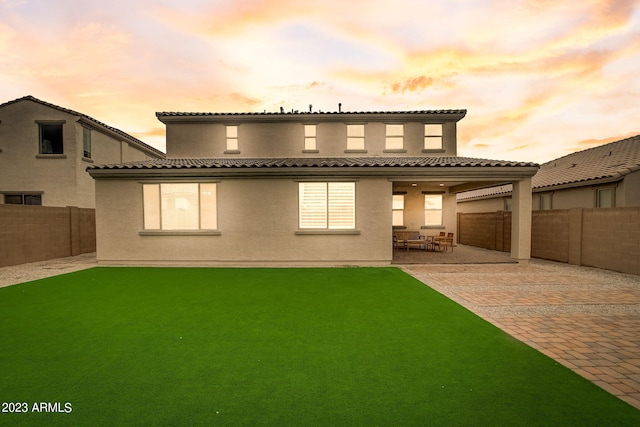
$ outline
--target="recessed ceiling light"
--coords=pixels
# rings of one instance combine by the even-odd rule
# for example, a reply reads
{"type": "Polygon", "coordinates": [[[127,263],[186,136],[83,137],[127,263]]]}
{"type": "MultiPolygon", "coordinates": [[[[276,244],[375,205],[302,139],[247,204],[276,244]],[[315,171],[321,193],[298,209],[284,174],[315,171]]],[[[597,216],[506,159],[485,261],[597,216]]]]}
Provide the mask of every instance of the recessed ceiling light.
{"type": "Polygon", "coordinates": [[[411,185],[412,187],[416,187],[417,185],[417,183],[412,183],[411,185]]]}
{"type": "Polygon", "coordinates": [[[442,187],[445,185],[442,183],[440,183],[439,186],[442,187]]]}

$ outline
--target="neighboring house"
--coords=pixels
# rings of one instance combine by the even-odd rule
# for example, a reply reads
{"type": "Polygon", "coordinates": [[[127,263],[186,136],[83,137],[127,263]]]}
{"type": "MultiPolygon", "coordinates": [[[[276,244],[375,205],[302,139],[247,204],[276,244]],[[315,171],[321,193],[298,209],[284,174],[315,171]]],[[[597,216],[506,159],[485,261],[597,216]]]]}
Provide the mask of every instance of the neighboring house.
{"type": "Polygon", "coordinates": [[[111,163],[164,158],[164,153],[121,131],[98,121],[84,114],[48,103],[30,96],[26,96],[0,105],[0,204],[16,204],[90,208],[95,206],[94,180],[86,173],[86,167],[94,163],[111,163]]]}
{"type": "MultiPolygon", "coordinates": [[[[575,208],[640,207],[640,135],[625,139],[571,154],[542,164],[532,180],[532,210],[566,209],[575,208]]],[[[500,210],[511,211],[512,185],[506,184],[457,194],[458,213],[493,212],[500,210]]]]}
{"type": "Polygon", "coordinates": [[[97,239],[98,261],[103,264],[257,265],[384,265],[393,261],[392,234],[394,227],[434,235],[439,231],[456,232],[456,192],[501,183],[513,183],[515,190],[512,257],[524,261],[530,258],[531,178],[539,168],[537,164],[457,157],[456,123],[465,116],[467,110],[439,110],[396,112],[286,112],[274,113],[156,113],[159,120],[166,124],[167,159],[89,166],[88,171],[96,181],[97,239]]]}

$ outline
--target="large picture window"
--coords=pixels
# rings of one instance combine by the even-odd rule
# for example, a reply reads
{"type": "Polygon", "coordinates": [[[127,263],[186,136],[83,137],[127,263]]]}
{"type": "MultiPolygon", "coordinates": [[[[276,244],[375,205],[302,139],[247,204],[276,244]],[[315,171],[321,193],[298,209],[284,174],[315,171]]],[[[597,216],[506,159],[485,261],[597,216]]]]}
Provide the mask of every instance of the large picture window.
{"type": "Polygon", "coordinates": [[[304,182],[299,184],[299,229],[355,229],[355,182],[304,182]]]}
{"type": "Polygon", "coordinates": [[[217,218],[216,183],[162,183],[160,184],[143,184],[144,213],[144,230],[217,230],[217,218]]]}

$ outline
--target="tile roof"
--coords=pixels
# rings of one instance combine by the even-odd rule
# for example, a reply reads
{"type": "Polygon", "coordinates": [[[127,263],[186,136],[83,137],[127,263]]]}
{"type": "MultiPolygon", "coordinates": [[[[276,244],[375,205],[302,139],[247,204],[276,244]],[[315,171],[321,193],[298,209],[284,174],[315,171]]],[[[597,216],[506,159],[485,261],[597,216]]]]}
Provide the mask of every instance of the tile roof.
{"type": "Polygon", "coordinates": [[[159,156],[164,157],[165,153],[122,131],[97,120],[85,114],[76,111],[43,101],[30,95],[28,95],[23,97],[0,104],[0,108],[19,102],[27,100],[35,102],[48,107],[56,109],[63,112],[81,117],[122,137],[154,153],[159,156]]]}
{"type": "Polygon", "coordinates": [[[357,115],[409,115],[413,114],[417,115],[428,114],[441,114],[466,115],[467,109],[441,109],[439,110],[424,110],[402,111],[371,111],[349,112],[340,111],[336,112],[324,112],[320,111],[314,112],[308,112],[295,110],[286,112],[283,111],[279,112],[192,112],[156,112],[156,117],[190,117],[213,116],[276,116],[299,115],[308,115],[312,116],[317,115],[325,116],[330,115],[338,115],[342,116],[357,115]]]}
{"type": "MultiPolygon", "coordinates": [[[[543,191],[557,187],[572,187],[591,184],[601,181],[609,181],[619,179],[634,171],[640,170],[640,134],[629,138],[570,154],[542,164],[538,172],[532,179],[532,190],[543,191]]],[[[506,185],[467,192],[458,194],[458,200],[467,200],[512,192],[511,185],[506,185]]]]}
{"type": "Polygon", "coordinates": [[[537,167],[537,164],[529,162],[516,162],[458,157],[343,157],[338,158],[217,158],[195,159],[157,159],[119,164],[97,165],[90,165],[86,170],[151,169],[206,169],[229,168],[297,168],[301,167],[324,168],[369,167],[537,167]]]}

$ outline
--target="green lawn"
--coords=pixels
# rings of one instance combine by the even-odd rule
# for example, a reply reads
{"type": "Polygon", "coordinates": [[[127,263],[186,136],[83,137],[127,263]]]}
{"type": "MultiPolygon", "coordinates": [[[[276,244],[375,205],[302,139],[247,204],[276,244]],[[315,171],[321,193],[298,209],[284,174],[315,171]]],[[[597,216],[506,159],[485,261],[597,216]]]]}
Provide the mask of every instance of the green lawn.
{"type": "Polygon", "coordinates": [[[272,269],[95,268],[88,270],[0,289],[0,401],[28,403],[29,413],[0,413],[0,425],[236,425],[401,426],[405,425],[480,426],[516,425],[583,426],[640,425],[640,412],[557,363],[520,342],[396,268],[272,269]],[[40,402],[70,406],[71,412],[30,412],[40,402]]]}

